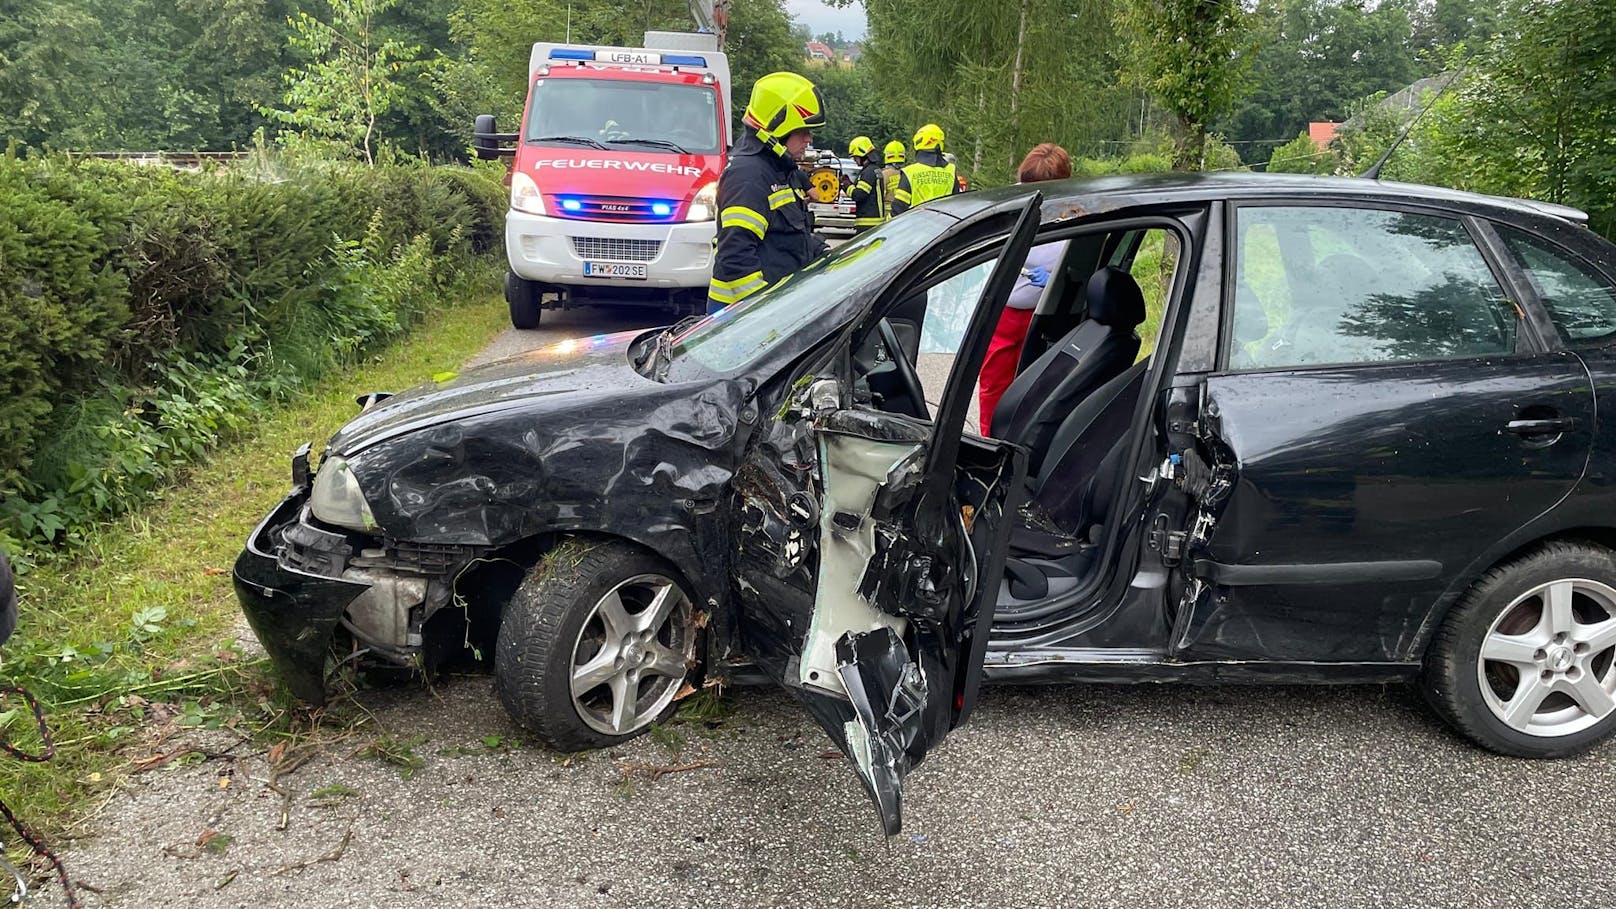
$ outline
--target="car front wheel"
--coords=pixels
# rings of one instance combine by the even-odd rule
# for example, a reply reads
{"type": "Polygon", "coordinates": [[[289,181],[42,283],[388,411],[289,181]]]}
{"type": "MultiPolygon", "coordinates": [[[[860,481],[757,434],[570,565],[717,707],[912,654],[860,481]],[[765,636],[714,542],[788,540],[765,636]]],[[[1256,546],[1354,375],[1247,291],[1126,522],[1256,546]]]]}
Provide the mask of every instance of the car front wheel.
{"type": "Polygon", "coordinates": [[[1587,543],[1555,542],[1488,572],[1462,599],[1440,629],[1427,661],[1423,688],[1433,707],[1466,736],[1492,751],[1523,757],[1565,757],[1589,749],[1616,729],[1616,553],[1587,543]]]}
{"type": "Polygon", "coordinates": [[[573,540],[549,552],[520,585],[502,616],[495,653],[495,682],[500,699],[514,720],[552,747],[566,751],[605,747],[640,734],[670,710],[694,663],[697,632],[693,603],[677,572],[655,555],[626,543],[573,540]]]}

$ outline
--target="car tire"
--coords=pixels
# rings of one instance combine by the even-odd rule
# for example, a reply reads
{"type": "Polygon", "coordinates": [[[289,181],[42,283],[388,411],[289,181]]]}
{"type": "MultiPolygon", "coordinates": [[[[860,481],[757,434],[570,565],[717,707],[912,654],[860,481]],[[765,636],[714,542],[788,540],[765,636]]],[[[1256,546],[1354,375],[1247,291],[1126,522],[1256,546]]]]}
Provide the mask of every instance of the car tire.
{"type": "Polygon", "coordinates": [[[1578,542],[1551,542],[1487,572],[1461,599],[1441,625],[1428,653],[1422,683],[1427,700],[1447,722],[1478,745],[1501,754],[1535,758],[1559,758],[1585,752],[1616,730],[1616,553],[1601,546],[1578,542]]]}
{"type": "Polygon", "coordinates": [[[551,747],[569,752],[610,746],[639,735],[674,708],[674,700],[695,665],[697,625],[689,589],[675,569],[656,555],[626,542],[572,539],[551,550],[527,576],[503,612],[495,650],[495,684],[501,703],[518,724],[551,747]]]}
{"type": "Polygon", "coordinates": [[[509,306],[511,320],[513,327],[523,330],[533,330],[539,327],[542,314],[542,284],[521,278],[507,271],[504,286],[505,296],[509,306]]]}

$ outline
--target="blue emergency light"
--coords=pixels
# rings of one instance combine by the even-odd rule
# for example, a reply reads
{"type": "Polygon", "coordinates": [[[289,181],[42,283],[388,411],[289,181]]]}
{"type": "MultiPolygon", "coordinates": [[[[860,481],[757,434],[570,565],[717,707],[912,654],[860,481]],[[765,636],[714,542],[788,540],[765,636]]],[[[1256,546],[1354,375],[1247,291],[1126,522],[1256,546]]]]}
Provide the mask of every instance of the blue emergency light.
{"type": "Polygon", "coordinates": [[[549,55],[550,59],[593,61],[595,57],[595,51],[589,50],[562,48],[553,48],[549,55]]]}
{"type": "Polygon", "coordinates": [[[665,65],[706,67],[707,63],[704,57],[692,55],[685,55],[663,54],[660,61],[665,65]]]}
{"type": "Polygon", "coordinates": [[[665,217],[671,215],[673,208],[671,204],[664,202],[656,202],[651,205],[651,212],[656,216],[665,217]]]}
{"type": "Polygon", "coordinates": [[[560,201],[562,209],[569,212],[579,212],[582,208],[582,203],[579,199],[567,198],[560,201]]]}

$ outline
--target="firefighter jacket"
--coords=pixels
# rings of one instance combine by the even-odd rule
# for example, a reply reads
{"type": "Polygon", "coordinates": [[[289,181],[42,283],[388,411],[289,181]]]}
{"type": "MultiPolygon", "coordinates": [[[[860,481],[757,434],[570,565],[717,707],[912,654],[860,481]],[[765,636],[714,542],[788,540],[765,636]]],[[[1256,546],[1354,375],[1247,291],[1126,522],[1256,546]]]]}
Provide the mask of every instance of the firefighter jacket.
{"type": "Polygon", "coordinates": [[[764,145],[755,135],[742,132],[717,188],[718,226],[713,271],[709,287],[708,312],[713,312],[742,300],[792,274],[824,253],[827,244],[812,231],[813,221],[807,204],[808,179],[795,162],[764,145]]]}
{"type": "Polygon", "coordinates": [[[959,192],[955,165],[948,163],[939,151],[929,150],[916,152],[917,161],[902,168],[891,214],[898,214],[931,200],[959,192]]]}
{"type": "Polygon", "coordinates": [[[854,223],[856,229],[862,230],[879,225],[890,217],[885,193],[884,180],[881,163],[871,162],[864,165],[852,187],[850,194],[855,204],[854,223]]]}

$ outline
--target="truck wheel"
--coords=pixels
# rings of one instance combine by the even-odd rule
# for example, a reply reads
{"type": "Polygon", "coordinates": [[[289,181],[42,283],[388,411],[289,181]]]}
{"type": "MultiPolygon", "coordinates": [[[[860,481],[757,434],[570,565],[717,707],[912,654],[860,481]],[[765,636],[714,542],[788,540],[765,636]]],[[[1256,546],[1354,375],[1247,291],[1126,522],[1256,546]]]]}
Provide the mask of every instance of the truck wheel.
{"type": "Polygon", "coordinates": [[[513,327],[523,330],[538,329],[541,320],[542,284],[521,278],[507,271],[504,284],[505,296],[508,303],[513,327]]]}
{"type": "Polygon", "coordinates": [[[574,540],[553,549],[529,574],[504,610],[495,650],[495,684],[501,701],[513,719],[549,746],[566,752],[605,747],[637,736],[670,711],[695,662],[697,627],[691,598],[677,571],[653,554],[628,543],[574,540]]]}

